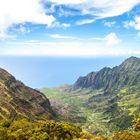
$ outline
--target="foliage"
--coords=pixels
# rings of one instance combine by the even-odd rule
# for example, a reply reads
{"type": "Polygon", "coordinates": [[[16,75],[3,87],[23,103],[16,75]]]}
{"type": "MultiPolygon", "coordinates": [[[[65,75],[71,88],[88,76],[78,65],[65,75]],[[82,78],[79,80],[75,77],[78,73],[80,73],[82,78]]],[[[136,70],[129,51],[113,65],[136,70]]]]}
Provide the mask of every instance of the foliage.
{"type": "Polygon", "coordinates": [[[138,118],[134,119],[133,123],[134,123],[133,127],[134,129],[121,130],[121,131],[116,132],[110,136],[106,137],[98,133],[96,135],[86,131],[82,131],[81,128],[78,127],[72,124],[71,124],[64,122],[57,122],[53,120],[47,121],[40,120],[36,121],[29,121],[25,119],[20,120],[13,122],[7,121],[7,120],[0,123],[0,140],[140,140],[140,116],[138,118]]]}
{"type": "Polygon", "coordinates": [[[7,136],[7,128],[3,127],[0,126],[0,140],[7,140],[8,139],[7,136]]]}
{"type": "Polygon", "coordinates": [[[94,135],[86,131],[84,131],[80,133],[80,139],[91,140],[107,140],[107,138],[103,137],[105,136],[99,135],[94,135]]]}
{"type": "MultiPolygon", "coordinates": [[[[59,117],[59,120],[66,121],[73,123],[80,126],[83,129],[92,133],[100,133],[98,132],[104,133],[108,133],[108,124],[105,122],[107,119],[104,120],[104,115],[101,114],[103,113],[93,112],[93,109],[88,107],[87,103],[89,98],[93,96],[94,95],[102,94],[102,90],[96,90],[84,89],[70,90],[72,91],[66,90],[64,91],[60,89],[50,88],[52,89],[45,89],[45,88],[41,90],[49,99],[53,108],[59,117]]],[[[99,103],[98,101],[97,105],[97,107],[99,103]]]]}
{"type": "Polygon", "coordinates": [[[140,132],[138,132],[127,130],[123,130],[125,131],[116,132],[112,138],[112,140],[140,140],[140,132]]]}
{"type": "Polygon", "coordinates": [[[0,124],[1,127],[6,127],[6,128],[10,127],[11,121],[9,120],[3,120],[5,121],[1,121],[0,124]]]}
{"type": "Polygon", "coordinates": [[[111,139],[112,140],[140,140],[140,115],[139,117],[133,120],[134,126],[133,124],[134,130],[124,130],[114,133],[114,134],[111,139]]]}
{"type": "Polygon", "coordinates": [[[32,122],[25,119],[21,119],[23,120],[14,121],[16,122],[11,123],[9,127],[7,128],[3,126],[0,127],[0,140],[70,140],[74,138],[78,138],[80,135],[81,129],[78,127],[68,123],[60,122],[52,121],[54,120],[48,121],[36,121],[32,122]]]}
{"type": "Polygon", "coordinates": [[[134,125],[133,126],[135,131],[140,131],[140,114],[139,117],[133,120],[134,125]]]}

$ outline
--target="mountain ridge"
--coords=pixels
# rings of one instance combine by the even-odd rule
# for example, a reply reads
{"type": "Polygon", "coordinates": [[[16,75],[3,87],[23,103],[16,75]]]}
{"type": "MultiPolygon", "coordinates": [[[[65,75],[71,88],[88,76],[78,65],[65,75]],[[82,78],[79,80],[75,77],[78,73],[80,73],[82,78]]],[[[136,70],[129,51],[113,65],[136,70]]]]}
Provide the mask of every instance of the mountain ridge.
{"type": "Polygon", "coordinates": [[[15,120],[19,118],[38,119],[50,119],[54,117],[54,113],[52,109],[49,101],[45,95],[44,97],[44,94],[36,90],[26,86],[21,82],[15,79],[15,77],[13,76],[5,70],[1,68],[0,69],[0,96],[1,94],[0,103],[0,119],[8,119],[15,120]]]}
{"type": "Polygon", "coordinates": [[[100,70],[97,72],[92,72],[88,74],[89,75],[83,77],[79,77],[79,78],[74,84],[73,88],[75,88],[75,89],[80,87],[82,88],[86,88],[97,89],[104,88],[102,89],[107,90],[113,88],[117,90],[118,89],[126,85],[133,85],[140,82],[140,58],[134,57],[132,56],[124,61],[123,63],[118,66],[112,67],[114,68],[105,67],[100,70]]]}

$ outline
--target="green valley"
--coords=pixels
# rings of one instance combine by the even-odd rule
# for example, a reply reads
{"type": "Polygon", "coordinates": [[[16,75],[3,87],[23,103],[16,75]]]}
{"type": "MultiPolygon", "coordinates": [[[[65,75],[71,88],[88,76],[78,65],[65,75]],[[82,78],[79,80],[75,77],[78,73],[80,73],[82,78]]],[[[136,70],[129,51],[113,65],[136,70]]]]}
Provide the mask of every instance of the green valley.
{"type": "Polygon", "coordinates": [[[0,101],[0,140],[139,140],[140,138],[140,84],[140,59],[135,57],[131,57],[126,60],[120,65],[113,68],[104,68],[97,72],[92,72],[86,76],[80,78],[72,85],[66,85],[54,88],[33,89],[25,85],[21,82],[15,79],[16,78],[3,69],[0,69],[0,92],[1,96],[0,101]]]}
{"type": "Polygon", "coordinates": [[[89,108],[87,104],[86,104],[88,100],[93,94],[98,95],[96,94],[101,94],[101,91],[93,91],[85,89],[86,90],[80,89],[75,91],[71,91],[65,90],[66,91],[59,90],[59,88],[55,89],[42,89],[41,92],[43,92],[49,99],[53,108],[57,113],[59,117],[60,120],[67,121],[76,124],[80,126],[85,130],[87,130],[93,133],[100,133],[98,132],[107,133],[105,134],[109,133],[109,130],[107,128],[107,124],[105,120],[103,118],[103,114],[101,113],[96,112],[92,112],[92,109],[89,108]]]}
{"type": "Polygon", "coordinates": [[[45,88],[41,90],[50,100],[52,106],[57,115],[59,120],[63,121],[67,121],[76,124],[80,126],[85,130],[87,130],[94,134],[98,133],[105,134],[109,134],[115,131],[126,129],[131,127],[132,123],[131,123],[133,119],[139,115],[140,109],[140,101],[139,103],[140,95],[140,85],[139,87],[140,79],[140,59],[135,57],[130,57],[118,66],[111,68],[104,68],[97,72],[92,72],[85,77],[81,77],[76,81],[74,85],[68,86],[64,86],[56,88],[49,89],[45,88]]]}

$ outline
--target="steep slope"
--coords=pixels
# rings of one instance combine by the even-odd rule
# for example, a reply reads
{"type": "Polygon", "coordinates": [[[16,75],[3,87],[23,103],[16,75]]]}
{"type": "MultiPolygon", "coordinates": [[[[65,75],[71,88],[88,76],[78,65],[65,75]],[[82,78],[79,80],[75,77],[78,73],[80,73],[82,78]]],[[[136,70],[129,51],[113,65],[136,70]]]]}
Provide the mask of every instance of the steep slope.
{"type": "Polygon", "coordinates": [[[14,120],[20,118],[39,119],[49,119],[53,118],[53,112],[51,108],[49,100],[40,92],[26,86],[21,82],[17,80],[10,74],[6,71],[2,69],[0,69],[0,120],[3,119],[9,119],[14,120]]]}
{"type": "Polygon", "coordinates": [[[127,85],[131,86],[140,83],[140,59],[135,57],[130,57],[122,63],[122,64],[111,69],[106,67],[97,72],[92,72],[86,76],[82,77],[79,78],[74,85],[74,88],[79,88],[79,87],[83,88],[100,89],[109,90],[109,89],[113,90],[117,90],[127,85]]]}
{"type": "Polygon", "coordinates": [[[123,129],[127,128],[132,125],[130,124],[131,120],[136,116],[137,116],[140,110],[140,105],[139,101],[140,97],[140,59],[135,57],[131,57],[127,59],[122,63],[122,64],[111,69],[112,68],[104,68],[97,72],[93,72],[84,77],[80,77],[76,82],[73,87],[74,90],[78,89],[89,89],[92,91],[97,90],[101,90],[103,94],[99,93],[90,97],[86,104],[93,112],[97,113],[101,113],[103,117],[102,119],[106,121],[108,123],[108,127],[112,130],[123,129]]]}

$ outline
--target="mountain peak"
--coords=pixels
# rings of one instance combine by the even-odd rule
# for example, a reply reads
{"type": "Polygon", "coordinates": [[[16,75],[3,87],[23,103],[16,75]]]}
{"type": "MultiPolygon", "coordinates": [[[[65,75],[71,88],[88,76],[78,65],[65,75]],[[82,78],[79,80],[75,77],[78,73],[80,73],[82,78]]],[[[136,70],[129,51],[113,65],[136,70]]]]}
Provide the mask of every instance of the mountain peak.
{"type": "Polygon", "coordinates": [[[140,61],[140,58],[133,56],[130,57],[123,62],[133,62],[140,61]]]}
{"type": "Polygon", "coordinates": [[[138,72],[140,68],[140,58],[139,58],[132,56],[131,57],[125,60],[119,67],[121,71],[125,71],[138,72]]]}

